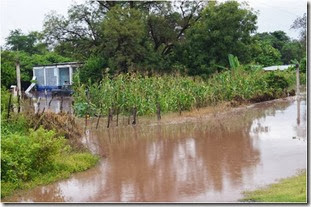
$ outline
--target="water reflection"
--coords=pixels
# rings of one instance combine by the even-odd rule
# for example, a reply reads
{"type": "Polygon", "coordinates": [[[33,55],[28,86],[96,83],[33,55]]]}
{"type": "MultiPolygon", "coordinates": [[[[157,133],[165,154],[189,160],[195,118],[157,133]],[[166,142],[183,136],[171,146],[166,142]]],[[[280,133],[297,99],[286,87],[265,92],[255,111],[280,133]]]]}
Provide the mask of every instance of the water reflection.
{"type": "Polygon", "coordinates": [[[306,167],[306,144],[291,137],[303,137],[307,135],[300,132],[305,126],[305,100],[298,104],[292,101],[279,101],[259,104],[246,110],[238,110],[203,121],[199,120],[187,123],[149,126],[144,125],[107,128],[87,131],[82,141],[95,153],[107,156],[98,166],[88,171],[75,175],[71,179],[44,187],[49,191],[42,192],[42,188],[37,188],[20,197],[11,200],[36,201],[69,201],[82,202],[93,201],[97,202],[106,201],[159,201],[163,202],[176,201],[202,201],[206,202],[229,201],[236,201],[244,190],[251,189],[273,182],[278,178],[284,177],[294,174],[297,169],[306,167]],[[298,126],[295,118],[297,109],[299,104],[304,117],[298,126]]]}
{"type": "Polygon", "coordinates": [[[302,101],[300,97],[298,98],[297,99],[297,124],[298,125],[294,126],[295,132],[296,130],[297,137],[293,137],[293,138],[297,138],[299,140],[304,140],[305,142],[306,136],[306,113],[303,114],[302,121],[301,118],[301,101],[302,101]]]}
{"type": "Polygon", "coordinates": [[[26,106],[24,107],[33,107],[34,111],[35,112],[39,112],[43,111],[43,108],[46,111],[50,111],[56,113],[64,112],[73,114],[71,113],[73,113],[72,101],[73,103],[72,97],[68,96],[61,97],[59,96],[53,97],[50,95],[46,96],[43,94],[39,94],[41,95],[31,97],[29,98],[29,102],[25,102],[26,106]],[[29,104],[30,102],[30,106],[29,104]]]}

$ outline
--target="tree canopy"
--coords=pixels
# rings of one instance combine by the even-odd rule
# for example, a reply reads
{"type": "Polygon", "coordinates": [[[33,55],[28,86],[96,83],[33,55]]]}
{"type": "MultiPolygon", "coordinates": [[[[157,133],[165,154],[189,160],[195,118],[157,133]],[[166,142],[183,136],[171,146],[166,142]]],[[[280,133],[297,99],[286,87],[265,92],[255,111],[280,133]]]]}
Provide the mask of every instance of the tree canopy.
{"type": "Polygon", "coordinates": [[[229,68],[228,55],[232,54],[237,57],[242,64],[254,63],[265,66],[277,64],[288,64],[294,59],[299,61],[305,57],[306,15],[296,19],[291,28],[301,31],[300,41],[290,39],[284,31],[257,33],[257,13],[246,4],[235,1],[220,2],[210,1],[120,1],[87,1],[83,4],[72,4],[65,16],[52,12],[46,15],[42,31],[36,31],[25,34],[20,30],[13,30],[6,39],[5,50],[1,52],[2,56],[2,77],[6,77],[4,86],[14,82],[14,62],[19,54],[24,63],[22,70],[24,80],[30,81],[31,69],[35,64],[50,63],[67,60],[85,62],[81,74],[83,82],[89,79],[95,82],[99,81],[106,73],[115,74],[131,72],[164,73],[171,73],[176,72],[191,75],[199,75],[207,77],[217,71],[229,68]]]}
{"type": "MultiPolygon", "coordinates": [[[[242,7],[238,2],[232,1],[218,4],[212,1],[202,12],[200,20],[186,33],[186,42],[181,47],[179,52],[183,52],[181,62],[185,64],[188,68],[191,75],[198,75],[204,73],[211,73],[215,71],[217,65],[228,66],[229,63],[227,58],[229,54],[233,54],[239,57],[242,62],[246,62],[250,61],[250,45],[252,41],[251,35],[256,29],[256,24],[257,16],[250,10],[242,7]]],[[[179,53],[175,54],[179,56],[179,53]]]]}

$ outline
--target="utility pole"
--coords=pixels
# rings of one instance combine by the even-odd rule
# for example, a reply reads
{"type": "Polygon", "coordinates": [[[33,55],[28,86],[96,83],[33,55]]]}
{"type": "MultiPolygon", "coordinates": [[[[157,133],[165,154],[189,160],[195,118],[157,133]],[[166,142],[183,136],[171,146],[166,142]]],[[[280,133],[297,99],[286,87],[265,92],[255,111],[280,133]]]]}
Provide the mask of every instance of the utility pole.
{"type": "Polygon", "coordinates": [[[20,64],[18,59],[16,62],[16,70],[17,84],[18,96],[22,97],[21,96],[21,81],[20,68],[20,64]]]}
{"type": "Polygon", "coordinates": [[[299,86],[300,88],[300,84],[299,69],[299,64],[296,64],[296,96],[298,100],[299,98],[300,93],[300,89],[299,86]]]}

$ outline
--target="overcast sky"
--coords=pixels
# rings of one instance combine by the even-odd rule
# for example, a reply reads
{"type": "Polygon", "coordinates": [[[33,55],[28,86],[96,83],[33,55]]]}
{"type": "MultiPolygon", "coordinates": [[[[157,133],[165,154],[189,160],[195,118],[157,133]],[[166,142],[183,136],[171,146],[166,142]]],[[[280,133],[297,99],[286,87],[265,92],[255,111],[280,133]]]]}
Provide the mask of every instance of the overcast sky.
{"type": "MultiPolygon", "coordinates": [[[[53,10],[54,11],[60,14],[66,15],[69,6],[74,3],[82,3],[86,0],[0,0],[0,14],[1,32],[0,45],[5,44],[5,38],[9,35],[10,30],[19,29],[26,33],[30,31],[40,31],[42,28],[44,18],[46,14],[53,10]]],[[[302,16],[307,10],[307,0],[246,0],[253,9],[259,11],[258,18],[258,32],[270,32],[278,30],[283,30],[292,38],[298,38],[299,32],[290,29],[290,26],[296,18],[302,16]]]]}

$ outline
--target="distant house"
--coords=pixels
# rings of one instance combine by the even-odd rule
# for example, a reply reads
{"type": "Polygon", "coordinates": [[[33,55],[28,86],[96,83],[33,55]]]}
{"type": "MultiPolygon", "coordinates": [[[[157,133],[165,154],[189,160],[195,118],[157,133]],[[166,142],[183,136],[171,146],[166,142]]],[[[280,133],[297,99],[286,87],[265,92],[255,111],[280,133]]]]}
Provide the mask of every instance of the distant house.
{"type": "Polygon", "coordinates": [[[74,62],[66,62],[64,63],[59,63],[48,65],[44,65],[33,67],[33,79],[34,83],[32,83],[26,91],[30,91],[34,86],[36,86],[38,91],[46,90],[50,90],[59,88],[64,85],[72,85],[73,81],[73,75],[81,64],[82,63],[74,62]]]}
{"type": "Polygon", "coordinates": [[[289,67],[293,67],[296,65],[275,65],[277,66],[272,66],[264,67],[263,70],[268,71],[283,70],[285,70],[289,68],[289,67]]]}

